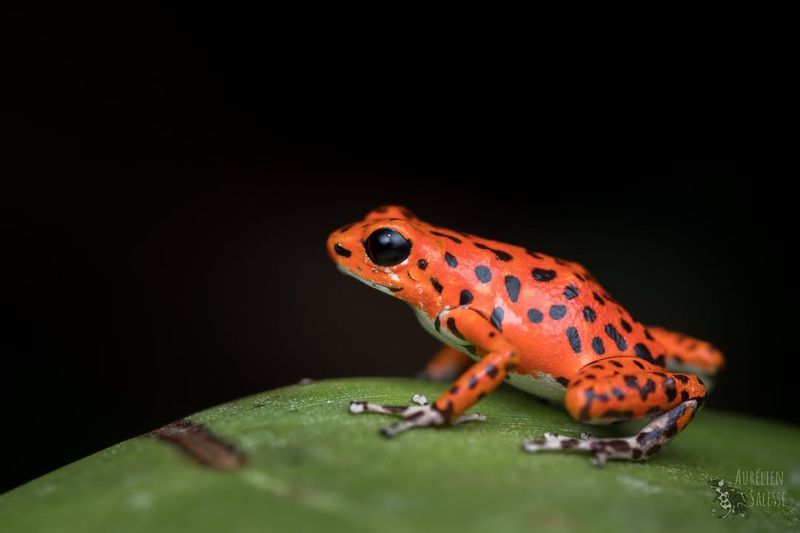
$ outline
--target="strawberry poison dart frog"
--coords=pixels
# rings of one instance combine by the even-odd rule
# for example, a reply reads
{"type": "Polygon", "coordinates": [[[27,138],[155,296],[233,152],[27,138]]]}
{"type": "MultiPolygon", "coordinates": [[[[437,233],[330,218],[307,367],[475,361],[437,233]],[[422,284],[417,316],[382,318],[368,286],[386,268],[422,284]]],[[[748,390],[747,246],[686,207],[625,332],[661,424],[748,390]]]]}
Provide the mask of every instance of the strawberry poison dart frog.
{"type": "Polygon", "coordinates": [[[661,328],[645,326],[634,319],[582,265],[519,247],[439,227],[422,221],[406,208],[388,205],[369,212],[365,219],[332,232],[326,246],[339,269],[363,282],[410,305],[424,328],[445,344],[424,371],[431,379],[456,379],[432,404],[421,396],[414,396],[414,406],[385,406],[366,401],[351,401],[350,413],[380,413],[398,416],[401,420],[381,430],[391,437],[411,428],[451,425],[484,417],[466,411],[504,382],[550,401],[562,402],[571,416],[585,423],[604,424],[646,417],[653,418],[637,434],[627,438],[570,437],[545,433],[543,438],[523,442],[524,451],[568,450],[589,453],[597,466],[609,459],[644,460],[654,455],[688,425],[706,398],[707,388],[700,376],[711,378],[723,365],[723,354],[707,342],[661,328]]]}

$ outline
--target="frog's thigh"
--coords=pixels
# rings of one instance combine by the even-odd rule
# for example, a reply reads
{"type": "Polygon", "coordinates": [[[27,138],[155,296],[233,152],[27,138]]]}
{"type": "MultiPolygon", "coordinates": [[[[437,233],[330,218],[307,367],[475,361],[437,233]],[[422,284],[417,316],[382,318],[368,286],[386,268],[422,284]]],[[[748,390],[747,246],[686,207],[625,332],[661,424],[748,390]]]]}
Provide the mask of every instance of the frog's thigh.
{"type": "Polygon", "coordinates": [[[677,434],[686,427],[706,397],[705,387],[698,376],[666,372],[662,368],[635,357],[612,357],[597,361],[581,369],[569,385],[565,397],[565,406],[573,417],[584,422],[600,424],[658,415],[636,435],[623,439],[599,438],[578,439],[547,434],[544,439],[525,442],[523,447],[528,451],[557,450],[570,449],[587,451],[593,454],[595,463],[602,464],[607,458],[644,459],[654,454],[677,434]]]}
{"type": "Polygon", "coordinates": [[[705,389],[701,380],[695,375],[666,372],[663,368],[636,357],[612,357],[597,361],[582,368],[568,385],[565,397],[565,406],[573,417],[584,422],[602,424],[644,417],[668,411],[682,402],[692,398],[705,397],[705,389]]]}

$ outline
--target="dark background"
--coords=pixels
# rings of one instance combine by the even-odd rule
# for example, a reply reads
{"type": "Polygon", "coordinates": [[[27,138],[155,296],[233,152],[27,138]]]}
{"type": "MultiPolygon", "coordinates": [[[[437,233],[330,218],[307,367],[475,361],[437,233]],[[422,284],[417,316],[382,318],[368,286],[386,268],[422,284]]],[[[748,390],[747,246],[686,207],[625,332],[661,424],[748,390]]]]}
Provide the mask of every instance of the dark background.
{"type": "Polygon", "coordinates": [[[665,325],[716,342],[729,362],[708,405],[755,416],[798,421],[789,368],[799,353],[791,342],[793,307],[789,254],[790,199],[768,163],[784,127],[774,86],[741,55],[725,66],[719,50],[689,60],[668,50],[635,52],[633,43],[588,42],[569,50],[568,39],[523,44],[473,31],[423,42],[409,27],[389,34],[378,24],[366,36],[311,21],[286,31],[285,20],[270,13],[198,8],[185,12],[163,6],[156,11],[18,12],[5,16],[5,126],[11,136],[2,176],[3,277],[2,388],[4,461],[0,491],[95,451],[214,404],[310,377],[414,374],[437,347],[404,306],[337,273],[323,248],[327,233],[383,203],[401,203],[432,222],[583,262],[642,322],[665,325]]]}

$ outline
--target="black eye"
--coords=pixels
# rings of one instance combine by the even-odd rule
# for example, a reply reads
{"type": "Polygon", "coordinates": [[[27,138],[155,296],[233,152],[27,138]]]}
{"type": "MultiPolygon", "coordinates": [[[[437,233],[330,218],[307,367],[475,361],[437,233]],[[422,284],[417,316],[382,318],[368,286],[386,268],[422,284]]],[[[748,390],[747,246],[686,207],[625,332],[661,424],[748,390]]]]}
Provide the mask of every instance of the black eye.
{"type": "Polygon", "coordinates": [[[410,254],[411,246],[411,242],[394,230],[387,228],[382,228],[373,232],[367,239],[365,243],[365,248],[370,259],[376,264],[382,266],[394,266],[404,261],[410,254]]]}

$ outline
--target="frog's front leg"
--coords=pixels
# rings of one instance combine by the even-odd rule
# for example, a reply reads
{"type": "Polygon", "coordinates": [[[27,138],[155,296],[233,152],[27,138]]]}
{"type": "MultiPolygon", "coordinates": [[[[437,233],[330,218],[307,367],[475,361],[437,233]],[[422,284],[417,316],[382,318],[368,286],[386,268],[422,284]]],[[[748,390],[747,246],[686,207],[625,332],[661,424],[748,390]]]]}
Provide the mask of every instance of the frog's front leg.
{"type": "Polygon", "coordinates": [[[404,419],[382,430],[383,435],[393,436],[405,430],[415,427],[452,425],[469,420],[482,420],[481,414],[465,414],[466,410],[500,385],[518,361],[518,354],[512,345],[503,338],[501,332],[481,314],[468,308],[457,308],[441,314],[439,322],[440,332],[452,336],[454,341],[475,349],[476,354],[480,359],[458,378],[448,390],[437,398],[433,405],[416,396],[418,405],[406,406],[386,406],[363,401],[351,401],[350,412],[355,414],[368,412],[397,415],[404,419]]]}
{"type": "Polygon", "coordinates": [[[526,451],[567,450],[583,451],[592,454],[593,463],[600,466],[608,459],[644,460],[652,456],[688,425],[706,398],[705,388],[699,377],[693,375],[667,372],[662,368],[635,357],[624,357],[620,356],[603,359],[582,368],[568,386],[565,398],[565,405],[572,416],[585,423],[603,424],[651,416],[656,417],[635,435],[625,438],[582,438],[545,434],[543,439],[527,441],[522,446],[526,451]]]}

